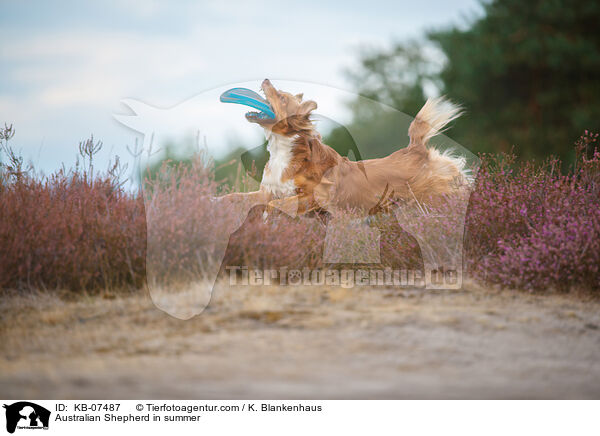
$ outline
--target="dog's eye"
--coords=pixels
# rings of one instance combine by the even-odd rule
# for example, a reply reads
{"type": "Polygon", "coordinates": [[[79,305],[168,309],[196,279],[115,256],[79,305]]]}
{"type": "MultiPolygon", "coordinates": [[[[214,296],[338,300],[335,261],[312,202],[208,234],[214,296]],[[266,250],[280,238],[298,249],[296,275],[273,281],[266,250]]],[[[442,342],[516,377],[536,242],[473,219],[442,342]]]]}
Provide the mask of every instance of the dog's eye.
{"type": "Polygon", "coordinates": [[[283,104],[284,102],[285,104],[286,100],[285,96],[280,96],[280,99],[283,104]]]}

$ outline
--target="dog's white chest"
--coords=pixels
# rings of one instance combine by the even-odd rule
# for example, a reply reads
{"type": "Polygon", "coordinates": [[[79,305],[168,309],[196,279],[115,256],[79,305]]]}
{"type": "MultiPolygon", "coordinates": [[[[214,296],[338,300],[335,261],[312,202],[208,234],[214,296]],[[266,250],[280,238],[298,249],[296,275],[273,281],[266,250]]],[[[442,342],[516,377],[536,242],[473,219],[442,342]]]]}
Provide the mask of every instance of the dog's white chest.
{"type": "Polygon", "coordinates": [[[263,187],[275,197],[283,197],[295,195],[296,191],[296,187],[293,180],[282,181],[283,174],[290,164],[292,157],[292,152],[294,137],[290,138],[268,132],[266,135],[268,142],[267,148],[270,155],[269,160],[263,174],[261,185],[263,187]]]}

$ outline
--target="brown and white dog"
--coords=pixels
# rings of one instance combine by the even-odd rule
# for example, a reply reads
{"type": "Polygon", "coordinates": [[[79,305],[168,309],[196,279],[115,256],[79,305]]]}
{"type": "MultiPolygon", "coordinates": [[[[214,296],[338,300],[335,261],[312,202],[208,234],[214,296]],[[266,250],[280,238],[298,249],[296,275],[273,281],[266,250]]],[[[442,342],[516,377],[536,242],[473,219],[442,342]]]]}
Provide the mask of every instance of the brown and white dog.
{"type": "Polygon", "coordinates": [[[269,160],[265,168],[259,190],[255,192],[229,194],[223,198],[246,200],[253,204],[268,204],[268,210],[279,209],[291,215],[299,215],[318,210],[331,212],[347,208],[358,209],[371,214],[386,210],[396,203],[417,201],[422,204],[430,204],[466,185],[468,179],[465,173],[465,161],[427,146],[429,139],[441,132],[448,123],[460,116],[460,109],[443,98],[429,99],[409,126],[408,132],[410,139],[409,145],[392,153],[388,157],[355,162],[339,155],[335,150],[323,143],[310,118],[311,112],[317,108],[317,103],[311,100],[303,101],[303,94],[294,95],[276,89],[266,78],[261,87],[275,115],[275,119],[264,119],[253,113],[246,114],[247,120],[263,127],[268,141],[269,160]]]}

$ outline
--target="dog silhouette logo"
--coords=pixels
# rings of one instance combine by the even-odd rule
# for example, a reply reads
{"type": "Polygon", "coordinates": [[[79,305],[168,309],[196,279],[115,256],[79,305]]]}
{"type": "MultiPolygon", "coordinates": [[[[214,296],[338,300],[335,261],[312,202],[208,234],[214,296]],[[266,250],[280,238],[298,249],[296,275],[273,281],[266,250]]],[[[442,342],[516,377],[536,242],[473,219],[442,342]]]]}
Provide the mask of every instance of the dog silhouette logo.
{"type": "Polygon", "coordinates": [[[2,405],[6,410],[6,428],[9,433],[14,433],[16,429],[48,429],[50,416],[51,412],[43,407],[31,402],[22,401],[7,405],[2,405]]]}
{"type": "MultiPolygon", "coordinates": [[[[311,144],[318,142],[321,148],[330,147],[343,165],[334,165],[316,179],[305,175],[302,180],[314,183],[313,195],[302,197],[316,214],[299,213],[300,196],[291,194],[295,188],[278,176],[264,185],[275,185],[277,199],[269,206],[259,192],[271,154],[269,142],[273,135],[263,128],[266,142],[256,136],[261,133],[254,122],[246,123],[235,106],[220,103],[253,100],[251,107],[265,109],[263,98],[251,90],[263,87],[256,81],[227,84],[201,93],[169,108],[154,107],[139,100],[122,99],[129,113],[113,115],[117,121],[143,135],[142,146],[130,151],[135,160],[146,210],[146,268],[148,291],[156,307],[179,319],[189,319],[203,311],[216,293],[226,291],[226,284],[217,292],[217,279],[237,255],[264,260],[273,256],[273,265],[286,257],[284,252],[261,252],[263,242],[257,242],[253,253],[242,253],[243,241],[258,235],[253,229],[270,229],[269,238],[276,240],[283,223],[298,223],[313,228],[310,219],[325,231],[315,255],[323,267],[350,265],[413,270],[422,276],[419,286],[425,289],[461,289],[463,273],[463,247],[467,206],[479,165],[478,157],[442,133],[445,125],[458,115],[459,109],[441,99],[431,100],[425,112],[445,116],[435,118],[435,123],[419,121],[418,125],[429,126],[427,135],[435,137],[431,153],[439,164],[440,184],[453,195],[441,193],[431,208],[422,199],[427,196],[427,184],[422,182],[420,194],[415,192],[408,181],[414,178],[390,171],[396,186],[384,184],[377,170],[368,171],[363,162],[404,155],[410,145],[407,134],[416,118],[379,102],[334,88],[313,83],[280,80],[281,87],[294,92],[303,91],[319,100],[319,113],[311,113],[309,120],[313,125],[311,144]],[[372,142],[370,130],[359,123],[345,123],[347,113],[338,106],[342,101],[354,101],[353,106],[362,113],[378,115],[393,127],[385,140],[372,142]],[[234,192],[229,198],[217,189],[218,183],[206,182],[200,177],[207,168],[214,173],[223,166],[237,165],[236,180],[255,195],[245,196],[245,192],[234,192]],[[195,132],[197,151],[180,169],[166,167],[165,178],[148,177],[148,169],[159,153],[165,162],[171,154],[188,157],[193,147],[182,132],[195,132]],[[354,198],[366,207],[359,208],[345,200],[355,211],[353,216],[342,214],[334,199],[346,198],[346,191],[333,181],[349,168],[357,168],[351,179],[363,188],[353,188],[354,198]],[[408,267],[394,256],[414,244],[416,261],[408,267]],[[231,156],[231,132],[256,142],[250,148],[245,141],[231,156]],[[210,166],[225,156],[232,160],[216,168],[210,166]],[[320,134],[328,134],[327,144],[320,134]]],[[[290,159],[284,140],[282,162],[290,159]]],[[[306,103],[296,94],[296,110],[306,103]]],[[[276,158],[274,165],[283,171],[283,164],[276,158]]],[[[291,271],[296,265],[285,265],[291,271]]]]}

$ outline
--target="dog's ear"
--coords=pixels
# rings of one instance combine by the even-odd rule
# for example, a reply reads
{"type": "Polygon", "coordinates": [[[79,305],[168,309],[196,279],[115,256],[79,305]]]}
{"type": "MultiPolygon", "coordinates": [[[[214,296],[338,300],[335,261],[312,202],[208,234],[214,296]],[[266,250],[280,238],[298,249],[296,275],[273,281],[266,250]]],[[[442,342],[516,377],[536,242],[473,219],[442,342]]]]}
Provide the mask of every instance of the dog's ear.
{"type": "Polygon", "coordinates": [[[295,97],[299,102],[301,102],[303,97],[303,93],[298,93],[300,94],[296,94],[295,97]]]}
{"type": "Polygon", "coordinates": [[[304,102],[300,105],[298,112],[299,115],[307,115],[311,112],[317,108],[317,104],[315,101],[309,100],[304,102]]]}

